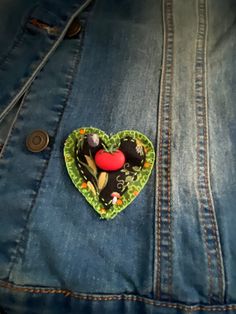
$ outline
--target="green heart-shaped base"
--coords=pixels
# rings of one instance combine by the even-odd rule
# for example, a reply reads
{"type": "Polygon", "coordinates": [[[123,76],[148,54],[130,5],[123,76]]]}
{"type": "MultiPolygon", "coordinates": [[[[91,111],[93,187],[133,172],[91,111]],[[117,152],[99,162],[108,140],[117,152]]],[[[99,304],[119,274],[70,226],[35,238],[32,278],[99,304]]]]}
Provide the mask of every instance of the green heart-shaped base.
{"type": "MultiPolygon", "coordinates": [[[[109,136],[99,129],[91,127],[84,127],[73,131],[68,137],[65,142],[64,149],[64,156],[67,169],[70,177],[73,183],[99,215],[104,219],[111,219],[113,218],[130,204],[140,192],[147,182],[153,167],[155,159],[155,154],[153,146],[150,140],[140,132],[132,130],[126,130],[119,132],[115,135],[109,136]],[[86,157],[88,164],[86,164],[86,160],[82,163],[86,168],[95,178],[94,182],[89,181],[82,171],[78,156],[78,152],[87,136],[93,134],[95,134],[106,147],[108,149],[112,147],[119,147],[122,141],[127,141],[128,138],[133,143],[138,143],[133,145],[137,145],[135,150],[144,156],[140,167],[133,167],[136,171],[134,177],[127,176],[126,179],[130,181],[126,185],[120,198],[113,204],[111,199],[109,208],[104,208],[104,202],[102,202],[99,187],[99,183],[96,187],[97,178],[95,177],[97,175],[96,165],[91,154],[86,157]]],[[[127,171],[124,166],[123,172],[123,173],[127,171]]],[[[103,176],[107,173],[102,171],[103,176]]],[[[105,184],[110,184],[107,180],[105,184]]]]}

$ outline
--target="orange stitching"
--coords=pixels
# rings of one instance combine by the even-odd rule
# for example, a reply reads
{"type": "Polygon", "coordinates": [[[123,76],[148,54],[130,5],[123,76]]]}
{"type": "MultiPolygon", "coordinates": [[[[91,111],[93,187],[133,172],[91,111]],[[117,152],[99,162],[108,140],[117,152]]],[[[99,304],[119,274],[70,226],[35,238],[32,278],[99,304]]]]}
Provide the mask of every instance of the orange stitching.
{"type": "Polygon", "coordinates": [[[168,215],[168,244],[169,248],[168,255],[168,293],[170,299],[172,287],[172,264],[171,260],[172,254],[172,249],[171,234],[172,230],[171,225],[171,180],[170,173],[171,151],[171,112],[172,94],[170,88],[166,86],[167,79],[166,77],[168,73],[171,76],[170,81],[173,81],[173,60],[167,62],[168,58],[173,55],[173,29],[172,6],[172,0],[163,1],[164,32],[165,38],[164,37],[163,68],[161,85],[160,112],[160,133],[158,161],[158,202],[157,225],[158,228],[157,233],[157,250],[158,248],[157,257],[157,284],[156,282],[157,298],[160,299],[161,297],[161,235],[162,213],[162,202],[161,204],[163,186],[162,185],[163,172],[162,161],[163,161],[162,156],[163,155],[162,151],[163,147],[162,143],[163,137],[163,118],[164,112],[163,103],[166,97],[169,97],[168,120],[168,129],[167,166],[167,189],[168,209],[167,207],[168,215]]]}
{"type": "MultiPolygon", "coordinates": [[[[156,282],[157,288],[157,298],[160,299],[161,281],[161,255],[160,251],[161,243],[161,227],[162,213],[160,209],[161,209],[161,203],[160,199],[161,191],[162,173],[161,165],[162,163],[162,154],[158,154],[158,161],[157,159],[158,165],[158,210],[157,212],[158,216],[157,243],[158,256],[157,265],[157,284],[156,282]]],[[[162,152],[162,139],[163,131],[162,133],[163,125],[163,112],[162,108],[161,103],[163,103],[163,96],[161,96],[160,101],[160,134],[159,147],[158,152],[162,152]]],[[[163,79],[161,89],[165,85],[166,77],[166,60],[164,57],[163,64],[163,79]]],[[[167,42],[167,35],[165,38],[165,43],[164,45],[166,50],[167,42]]],[[[164,17],[165,15],[165,10],[164,8],[163,15],[164,17]]],[[[163,6],[165,5],[163,1],[163,6]]],[[[166,51],[163,53],[166,54],[166,51]]],[[[166,23],[165,20],[164,23],[166,23]]]]}
{"type": "MultiPolygon", "coordinates": [[[[211,267],[212,263],[211,262],[211,258],[209,252],[207,241],[207,233],[205,221],[202,213],[203,211],[203,207],[201,203],[199,215],[200,214],[201,217],[200,218],[203,224],[203,230],[204,234],[203,239],[207,254],[208,272],[209,290],[211,293],[212,289],[212,284],[211,267]]],[[[197,137],[197,174],[198,180],[199,180],[200,176],[200,158],[199,139],[199,132],[198,130],[197,137]]],[[[199,48],[199,41],[200,23],[200,18],[198,14],[198,25],[197,35],[196,50],[200,49],[199,48]]],[[[199,14],[199,12],[201,8],[201,4],[199,2],[198,12],[199,14]]],[[[211,295],[211,294],[209,294],[208,298],[210,303],[211,295]]],[[[195,83],[196,85],[196,81],[197,73],[194,74],[196,74],[195,79],[195,83]]],[[[198,57],[196,52],[196,63],[198,57]]],[[[198,120],[198,114],[197,116],[197,120],[198,120]]],[[[198,125],[199,121],[197,121],[197,123],[198,125]]],[[[199,191],[199,195],[201,192],[199,191]]],[[[198,181],[198,185],[199,185],[199,182],[198,181]]],[[[199,187],[198,186],[198,190],[199,190],[199,187]]],[[[198,88],[197,85],[196,88],[198,88]]],[[[200,197],[201,199],[201,194],[200,197]]]]}
{"type": "Polygon", "coordinates": [[[205,311],[215,312],[220,311],[236,310],[236,304],[219,306],[189,305],[169,303],[163,303],[143,297],[134,295],[95,295],[81,294],[68,290],[57,289],[47,288],[40,288],[26,287],[16,286],[12,284],[4,282],[5,283],[0,283],[0,287],[18,292],[22,292],[38,294],[61,294],[67,297],[72,297],[79,300],[90,301],[122,301],[122,300],[126,301],[141,302],[150,305],[166,308],[172,308],[181,310],[186,312],[205,311]]]}
{"type": "MultiPolygon", "coordinates": [[[[205,64],[206,60],[203,60],[202,69],[202,91],[204,104],[202,110],[203,108],[203,115],[202,120],[203,118],[204,132],[204,156],[205,154],[204,161],[204,175],[205,189],[206,195],[208,192],[208,188],[207,181],[208,183],[207,170],[207,164],[206,159],[207,145],[206,124],[206,111],[205,96],[206,98],[205,91],[205,80],[203,76],[203,73],[205,73],[205,64]]],[[[211,255],[208,250],[209,266],[209,272],[210,276],[209,287],[210,295],[209,293],[210,303],[211,303],[212,294],[213,286],[213,277],[211,269],[212,262],[211,255]]],[[[204,27],[203,25],[204,31],[204,41],[205,39],[206,24],[205,9],[205,2],[201,3],[201,0],[199,2],[199,12],[202,11],[202,15],[204,15],[204,27]]],[[[209,247],[207,243],[207,227],[205,223],[205,227],[204,229],[206,245],[209,251],[209,247]]],[[[208,203],[209,207],[211,206],[211,202],[209,198],[208,199],[208,203]]],[[[205,47],[205,42],[203,42],[203,46],[202,48],[204,51],[205,47]]],[[[203,206],[200,207],[203,208],[203,206]]]]}
{"type": "MultiPolygon", "coordinates": [[[[158,168],[157,166],[158,172],[158,186],[157,193],[158,197],[157,218],[157,267],[156,290],[157,298],[160,299],[160,293],[161,267],[161,261],[160,263],[161,257],[160,251],[161,241],[161,235],[160,237],[161,229],[161,212],[160,210],[161,206],[160,197],[161,191],[161,187],[160,183],[162,178],[161,171],[162,155],[158,153],[162,151],[162,136],[163,120],[163,116],[162,107],[161,105],[163,102],[162,90],[165,83],[165,71],[166,71],[165,67],[166,67],[164,55],[165,55],[165,50],[163,53],[162,78],[160,89],[161,89],[160,104],[159,113],[160,117],[159,121],[160,123],[159,128],[160,126],[160,137],[158,145],[159,145],[158,150],[157,157],[158,168]]],[[[164,5],[165,7],[164,0],[163,1],[163,15],[164,33],[165,31],[165,12],[164,5]]],[[[166,49],[167,39],[165,35],[164,48],[165,49],[166,49]]]]}
{"type": "MultiPolygon", "coordinates": [[[[169,249],[169,253],[168,258],[169,256],[168,275],[168,284],[169,296],[169,300],[171,300],[172,290],[173,289],[172,276],[173,271],[172,268],[172,253],[173,255],[172,241],[171,234],[172,234],[171,213],[171,145],[172,123],[172,107],[173,95],[171,91],[170,95],[169,108],[169,122],[168,129],[169,127],[168,134],[168,169],[167,173],[168,197],[168,219],[169,227],[168,225],[169,233],[168,239],[169,249]]],[[[174,33],[173,24],[172,7],[173,3],[171,2],[169,3],[170,9],[169,7],[170,12],[168,13],[171,15],[170,26],[169,24],[170,29],[170,33],[173,34],[174,33]]],[[[171,46],[172,50],[172,54],[171,73],[171,81],[172,83],[174,79],[173,64],[173,58],[174,52],[173,37],[172,39],[171,46]]]]}
{"type": "MultiPolygon", "coordinates": [[[[219,287],[221,295],[222,300],[222,302],[224,298],[223,283],[223,275],[224,277],[223,268],[223,264],[222,266],[221,261],[220,246],[219,239],[217,236],[217,227],[214,215],[214,210],[213,205],[211,201],[210,191],[209,189],[210,185],[208,173],[207,169],[208,169],[207,159],[206,157],[205,164],[205,179],[208,189],[206,189],[207,198],[208,200],[211,218],[211,219],[213,226],[214,239],[216,243],[217,264],[218,271],[219,277],[219,287]]],[[[206,121],[207,113],[207,102],[206,98],[204,98],[205,102],[205,105],[203,109],[204,111],[204,116],[203,116],[205,128],[204,129],[204,136],[205,150],[207,153],[207,147],[208,149],[207,142],[208,144],[207,123],[207,119],[206,121]]],[[[207,5],[205,1],[204,5],[206,20],[207,21],[207,5]]],[[[206,82],[204,78],[203,84],[204,92],[206,89],[206,82]]],[[[206,61],[205,59],[204,68],[204,73],[206,73],[206,68],[205,63],[206,65],[206,61]]],[[[208,27],[207,23],[206,21],[206,27],[208,27]]],[[[206,47],[206,43],[204,42],[204,43],[206,47]]]]}
{"type": "MultiPolygon", "coordinates": [[[[206,69],[205,65],[206,61],[206,37],[205,30],[207,27],[207,8],[205,2],[200,0],[198,3],[199,5],[198,9],[203,18],[199,17],[198,33],[203,32],[204,38],[201,40],[203,41],[199,48],[198,44],[199,37],[197,37],[197,42],[196,49],[200,49],[204,52],[202,68],[200,69],[200,73],[202,81],[202,86],[197,88],[201,88],[200,94],[202,94],[204,103],[200,105],[203,112],[201,122],[203,123],[204,135],[203,133],[204,143],[204,187],[205,193],[202,195],[202,189],[199,189],[200,197],[206,193],[207,200],[209,208],[209,213],[211,221],[211,226],[215,243],[218,277],[219,285],[219,289],[223,303],[224,294],[223,289],[223,270],[221,262],[220,245],[219,240],[217,236],[217,227],[214,215],[214,211],[212,202],[210,194],[210,186],[208,172],[208,165],[207,154],[208,150],[207,121],[206,119],[207,115],[206,85],[206,77],[203,75],[206,73],[206,69]],[[205,25],[199,25],[203,23],[205,25]]],[[[211,301],[213,284],[213,276],[211,268],[212,266],[211,254],[209,253],[209,249],[207,241],[207,228],[204,217],[202,213],[203,206],[201,203],[200,210],[200,214],[202,218],[199,218],[203,221],[204,229],[204,241],[207,253],[208,265],[209,270],[208,274],[209,280],[209,301],[211,301]]],[[[199,132],[197,135],[197,161],[198,165],[197,167],[197,171],[198,179],[200,176],[200,167],[201,165],[199,147],[199,132]]],[[[199,117],[197,113],[197,123],[199,123],[199,117]]],[[[196,62],[198,57],[196,56],[196,62]]]]}

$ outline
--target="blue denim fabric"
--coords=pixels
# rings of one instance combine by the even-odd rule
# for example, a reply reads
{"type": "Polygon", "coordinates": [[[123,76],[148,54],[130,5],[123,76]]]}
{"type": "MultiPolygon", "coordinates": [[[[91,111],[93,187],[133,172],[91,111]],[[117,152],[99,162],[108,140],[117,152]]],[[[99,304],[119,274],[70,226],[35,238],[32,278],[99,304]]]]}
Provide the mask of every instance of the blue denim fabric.
{"type": "Polygon", "coordinates": [[[235,35],[236,3],[232,0],[171,0],[73,1],[51,0],[38,3],[3,1],[0,5],[0,42],[2,47],[0,57],[0,141],[3,145],[0,162],[1,219],[0,224],[0,307],[7,313],[57,313],[110,313],[114,314],[199,313],[236,313],[236,249],[235,245],[236,175],[236,110],[235,101],[236,63],[235,58],[236,44],[235,35]],[[69,133],[82,126],[97,127],[109,134],[126,129],[138,130],[150,138],[155,147],[157,157],[156,166],[146,186],[137,198],[112,221],[102,221],[73,185],[67,173],[63,156],[63,144],[69,133]],[[50,139],[49,145],[42,153],[32,153],[25,147],[25,139],[34,129],[42,129],[48,132],[50,139]],[[75,16],[79,16],[83,31],[72,40],[64,35],[75,16]],[[54,34],[41,29],[30,23],[32,17],[58,29],[54,34]]]}

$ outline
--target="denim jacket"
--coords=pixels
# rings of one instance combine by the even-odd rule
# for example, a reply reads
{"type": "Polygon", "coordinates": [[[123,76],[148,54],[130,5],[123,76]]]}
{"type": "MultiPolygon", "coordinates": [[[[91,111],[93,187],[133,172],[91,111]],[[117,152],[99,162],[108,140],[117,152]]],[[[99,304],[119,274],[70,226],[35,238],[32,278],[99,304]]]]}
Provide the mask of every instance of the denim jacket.
{"type": "Polygon", "coordinates": [[[39,314],[53,313],[118,314],[236,313],[236,104],[236,4],[235,0],[66,0],[17,1],[3,0],[0,4],[0,139],[2,145],[0,167],[0,306],[2,313],[39,314]],[[145,134],[153,144],[156,155],[155,165],[148,181],[138,196],[112,220],[101,219],[86,199],[75,187],[68,175],[63,155],[64,142],[71,132],[82,127],[92,127],[100,129],[110,135],[125,130],[135,130],[145,134]],[[43,130],[49,137],[44,149],[37,153],[30,150],[25,140],[35,130],[43,130]],[[68,32],[75,19],[81,24],[81,30],[71,37],[68,32]]]}

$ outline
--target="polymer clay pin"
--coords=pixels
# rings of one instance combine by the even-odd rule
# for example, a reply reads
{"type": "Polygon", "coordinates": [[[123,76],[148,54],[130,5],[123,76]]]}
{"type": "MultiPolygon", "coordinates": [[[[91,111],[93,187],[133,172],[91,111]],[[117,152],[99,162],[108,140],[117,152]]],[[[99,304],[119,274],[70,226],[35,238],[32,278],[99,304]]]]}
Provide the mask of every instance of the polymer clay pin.
{"type": "Polygon", "coordinates": [[[153,146],[150,140],[140,132],[132,130],[126,130],[110,136],[99,129],[90,127],[85,127],[73,131],[68,137],[65,142],[64,149],[64,156],[67,169],[70,177],[74,185],[78,189],[88,202],[103,219],[112,219],[120,212],[126,208],[139,194],[147,182],[152,170],[155,159],[155,154],[153,146]]]}

